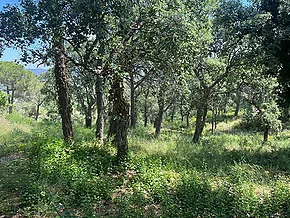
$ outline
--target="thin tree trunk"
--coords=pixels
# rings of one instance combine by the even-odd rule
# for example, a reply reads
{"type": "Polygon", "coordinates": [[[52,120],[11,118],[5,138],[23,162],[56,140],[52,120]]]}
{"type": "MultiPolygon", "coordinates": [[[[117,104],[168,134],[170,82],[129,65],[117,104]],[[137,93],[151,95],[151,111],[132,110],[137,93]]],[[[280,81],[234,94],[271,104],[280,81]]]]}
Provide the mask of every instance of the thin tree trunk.
{"type": "Polygon", "coordinates": [[[155,131],[156,136],[159,136],[160,134],[163,117],[164,107],[164,97],[163,93],[161,93],[163,91],[160,91],[160,93],[158,100],[159,109],[157,119],[156,117],[155,128],[156,128],[155,131]]]}
{"type": "Polygon", "coordinates": [[[101,76],[98,75],[96,80],[97,98],[97,113],[96,130],[96,138],[99,139],[100,144],[103,144],[104,140],[104,108],[103,91],[103,87],[102,80],[101,76]]]}
{"type": "Polygon", "coordinates": [[[36,111],[35,120],[38,121],[40,109],[41,104],[38,103],[36,107],[36,111]]]}
{"type": "Polygon", "coordinates": [[[7,88],[8,100],[9,106],[9,114],[12,114],[13,110],[14,99],[15,89],[14,91],[14,87],[12,84],[11,88],[12,87],[10,91],[8,85],[7,88]],[[11,94],[10,96],[10,92],[11,90],[11,94]]]}
{"type": "Polygon", "coordinates": [[[132,71],[130,74],[130,126],[135,127],[136,125],[136,120],[135,103],[135,95],[134,80],[134,76],[132,71]]]}
{"type": "Polygon", "coordinates": [[[215,108],[213,106],[212,110],[212,114],[211,127],[211,131],[213,135],[217,127],[216,117],[217,113],[215,108]]]}
{"type": "Polygon", "coordinates": [[[144,109],[144,127],[147,127],[148,121],[148,113],[147,115],[148,111],[147,113],[148,109],[148,104],[147,100],[148,102],[149,88],[146,92],[145,96],[144,109]]]}
{"type": "Polygon", "coordinates": [[[264,142],[267,142],[268,140],[270,130],[269,126],[265,126],[264,129],[264,142]]]}
{"type": "Polygon", "coordinates": [[[211,126],[212,126],[211,129],[212,134],[214,134],[214,117],[215,111],[214,113],[214,108],[212,108],[212,113],[211,126]]]}
{"type": "Polygon", "coordinates": [[[186,116],[187,129],[188,128],[190,127],[190,123],[189,116],[190,118],[190,113],[188,112],[186,116]]]}
{"type": "Polygon", "coordinates": [[[227,101],[224,105],[223,113],[226,114],[227,112],[227,101]]]}
{"type": "Polygon", "coordinates": [[[182,105],[183,107],[183,98],[181,98],[180,109],[181,120],[183,123],[184,119],[184,115],[182,105]]]}
{"type": "Polygon", "coordinates": [[[123,159],[127,156],[128,152],[128,140],[127,138],[129,122],[129,106],[125,100],[124,97],[124,91],[123,82],[121,78],[117,76],[115,76],[113,80],[112,85],[110,92],[110,99],[113,103],[113,108],[111,114],[110,120],[110,124],[108,136],[113,137],[113,141],[112,142],[117,149],[117,156],[118,160],[122,160],[123,159]]]}
{"type": "Polygon", "coordinates": [[[71,114],[72,110],[70,96],[68,81],[68,74],[66,68],[66,58],[64,54],[64,45],[63,40],[55,40],[54,48],[55,50],[55,66],[54,70],[56,81],[57,90],[58,96],[59,111],[61,116],[62,122],[62,128],[65,141],[69,142],[73,142],[74,138],[71,118],[71,114]]]}
{"type": "Polygon", "coordinates": [[[240,109],[241,99],[241,89],[240,87],[237,91],[237,99],[235,111],[234,116],[237,117],[240,109]]]}
{"type": "Polygon", "coordinates": [[[86,112],[85,121],[85,127],[87,128],[91,128],[92,124],[92,109],[90,104],[88,102],[88,107],[86,112]]]}
{"type": "Polygon", "coordinates": [[[217,127],[217,111],[215,111],[214,118],[214,128],[216,131],[217,127]]]}
{"type": "Polygon", "coordinates": [[[171,122],[173,122],[175,114],[176,106],[176,101],[174,98],[173,104],[171,116],[171,122]]]}

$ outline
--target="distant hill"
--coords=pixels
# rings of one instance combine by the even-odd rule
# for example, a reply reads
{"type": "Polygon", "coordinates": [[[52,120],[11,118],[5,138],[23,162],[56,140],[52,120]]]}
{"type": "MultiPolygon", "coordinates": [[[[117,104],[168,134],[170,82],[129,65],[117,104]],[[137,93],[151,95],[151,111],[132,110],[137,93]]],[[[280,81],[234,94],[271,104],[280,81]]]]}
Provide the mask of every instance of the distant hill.
{"type": "Polygon", "coordinates": [[[47,71],[47,69],[38,68],[36,69],[26,69],[32,71],[34,74],[39,75],[47,71]]]}

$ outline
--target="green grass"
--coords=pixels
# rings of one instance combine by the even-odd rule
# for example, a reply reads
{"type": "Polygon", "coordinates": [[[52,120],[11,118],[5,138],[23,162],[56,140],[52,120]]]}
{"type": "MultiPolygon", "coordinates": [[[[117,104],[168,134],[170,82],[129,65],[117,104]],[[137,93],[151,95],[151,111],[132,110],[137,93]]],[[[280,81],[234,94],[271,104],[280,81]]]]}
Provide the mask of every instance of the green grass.
{"type": "Polygon", "coordinates": [[[21,196],[22,192],[28,183],[29,177],[29,172],[27,166],[27,160],[24,155],[24,151],[27,144],[26,144],[30,139],[31,133],[31,129],[33,124],[30,119],[27,124],[28,119],[22,119],[19,114],[13,114],[6,117],[8,118],[0,117],[0,215],[4,214],[8,217],[12,217],[14,215],[22,213],[21,208],[21,196]]]}
{"type": "Polygon", "coordinates": [[[107,142],[101,146],[94,140],[94,130],[86,129],[79,126],[75,126],[76,141],[74,145],[67,145],[61,139],[61,125],[46,122],[38,123],[16,123],[12,120],[4,122],[11,128],[2,134],[2,139],[12,147],[9,152],[2,153],[2,158],[13,153],[25,152],[25,156],[6,165],[0,164],[0,174],[6,175],[1,196],[9,196],[17,186],[18,198],[11,197],[10,202],[2,204],[1,213],[6,214],[14,214],[21,209],[23,215],[30,217],[290,217],[290,145],[289,141],[290,131],[285,131],[276,136],[271,136],[269,142],[263,144],[261,133],[251,132],[244,132],[238,129],[239,120],[228,118],[227,122],[220,122],[214,136],[209,132],[209,124],[204,136],[199,144],[192,144],[192,129],[181,131],[177,128],[172,128],[174,124],[166,123],[159,138],[155,137],[153,128],[138,127],[129,131],[129,146],[130,152],[128,160],[120,167],[114,166],[116,150],[107,142]],[[20,172],[15,178],[7,171],[20,172]],[[23,128],[21,133],[13,130],[18,128],[23,128]],[[10,180],[23,182],[17,183],[9,183],[10,180]]]}

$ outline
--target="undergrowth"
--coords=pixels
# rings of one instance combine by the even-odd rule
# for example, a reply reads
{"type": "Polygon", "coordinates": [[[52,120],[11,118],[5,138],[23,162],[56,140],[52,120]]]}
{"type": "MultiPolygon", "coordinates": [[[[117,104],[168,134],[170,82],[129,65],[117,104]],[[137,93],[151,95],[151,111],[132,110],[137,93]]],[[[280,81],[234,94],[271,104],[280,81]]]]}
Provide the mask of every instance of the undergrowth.
{"type": "Polygon", "coordinates": [[[168,125],[161,129],[163,133],[160,138],[155,138],[153,127],[131,129],[129,135],[129,157],[121,166],[114,166],[116,152],[109,141],[100,146],[94,138],[93,130],[85,129],[80,126],[75,126],[76,142],[72,145],[65,144],[61,139],[60,126],[48,122],[35,124],[32,128],[30,136],[26,138],[25,151],[28,159],[29,181],[22,190],[21,205],[24,215],[30,217],[203,217],[290,217],[290,178],[289,174],[290,166],[290,146],[289,142],[290,132],[286,130],[277,136],[271,136],[268,143],[263,143],[261,134],[252,132],[242,132],[227,125],[236,125],[237,120],[221,123],[222,130],[212,135],[208,130],[199,144],[192,144],[192,130],[177,131],[168,125]]]}

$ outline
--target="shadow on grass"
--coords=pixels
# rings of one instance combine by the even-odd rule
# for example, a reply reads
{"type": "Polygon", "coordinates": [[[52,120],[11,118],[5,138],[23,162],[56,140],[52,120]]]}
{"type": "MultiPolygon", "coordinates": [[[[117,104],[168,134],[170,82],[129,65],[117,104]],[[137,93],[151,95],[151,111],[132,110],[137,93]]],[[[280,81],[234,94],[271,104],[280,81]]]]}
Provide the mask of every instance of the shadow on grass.
{"type": "MultiPolygon", "coordinates": [[[[62,205],[56,210],[63,215],[70,210],[79,216],[99,215],[105,217],[192,217],[274,217],[278,214],[285,217],[289,212],[290,192],[284,183],[280,186],[276,185],[269,195],[257,195],[256,185],[250,185],[265,177],[273,182],[272,175],[287,173],[290,169],[290,149],[286,148],[275,149],[267,148],[260,149],[260,140],[252,142],[255,137],[245,139],[235,135],[220,137],[205,137],[200,144],[190,144],[191,140],[185,135],[171,139],[169,135],[162,138],[166,142],[175,143],[164,152],[149,154],[140,152],[140,156],[134,156],[120,169],[114,168],[113,163],[115,161],[114,150],[109,144],[101,146],[94,142],[89,142],[91,135],[90,131],[80,129],[79,133],[86,135],[82,139],[73,145],[67,145],[61,140],[56,140],[53,136],[56,132],[54,124],[46,130],[45,124],[39,131],[38,139],[31,146],[31,171],[35,179],[31,189],[27,191],[28,200],[27,205],[43,202],[48,205],[62,205]],[[271,176],[267,176],[266,171],[270,171],[271,176]]],[[[142,140],[150,146],[150,142],[158,143],[158,139],[146,130],[135,130],[131,134],[138,139],[142,140]]],[[[136,145],[135,149],[142,149],[136,145]]]]}
{"type": "Polygon", "coordinates": [[[21,205],[21,195],[23,191],[26,187],[28,183],[29,179],[29,175],[26,166],[26,160],[20,155],[12,155],[0,158],[0,203],[1,201],[0,208],[0,214],[6,217],[11,217],[19,213],[19,209],[21,205]]]}

